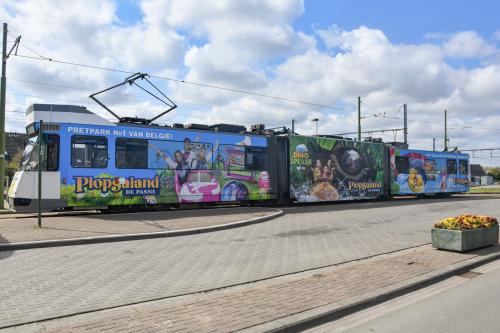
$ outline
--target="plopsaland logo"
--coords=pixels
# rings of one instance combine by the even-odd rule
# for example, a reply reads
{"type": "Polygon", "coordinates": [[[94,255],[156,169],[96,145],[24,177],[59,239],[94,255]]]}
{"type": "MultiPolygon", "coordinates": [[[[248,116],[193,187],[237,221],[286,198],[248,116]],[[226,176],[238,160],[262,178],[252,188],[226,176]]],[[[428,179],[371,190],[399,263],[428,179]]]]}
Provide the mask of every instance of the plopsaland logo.
{"type": "Polygon", "coordinates": [[[117,178],[100,178],[89,176],[75,176],[75,193],[84,193],[90,190],[98,190],[104,193],[111,192],[116,193],[122,191],[122,194],[126,196],[141,195],[158,195],[160,191],[160,177],[156,175],[153,179],[147,178],[137,178],[133,177],[123,178],[125,177],[117,178]]]}
{"type": "Polygon", "coordinates": [[[460,185],[469,185],[469,180],[466,178],[454,178],[453,182],[455,183],[453,184],[460,185]]]}
{"type": "Polygon", "coordinates": [[[359,182],[349,181],[348,184],[349,190],[355,189],[358,190],[368,190],[381,189],[382,187],[380,182],[359,182]]]}

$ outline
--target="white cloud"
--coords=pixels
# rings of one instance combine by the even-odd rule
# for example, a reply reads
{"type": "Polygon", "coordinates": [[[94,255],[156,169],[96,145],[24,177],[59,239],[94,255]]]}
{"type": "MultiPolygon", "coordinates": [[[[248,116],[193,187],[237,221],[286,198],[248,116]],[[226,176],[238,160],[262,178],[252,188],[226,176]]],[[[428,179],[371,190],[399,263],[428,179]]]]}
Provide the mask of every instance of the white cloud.
{"type": "Polygon", "coordinates": [[[482,58],[490,55],[495,52],[495,48],[493,45],[489,44],[480,36],[476,32],[472,31],[464,31],[456,34],[449,39],[444,45],[444,50],[446,55],[451,57],[470,58],[482,58]]]}
{"type": "MultiPolygon", "coordinates": [[[[430,148],[434,137],[442,137],[442,111],[449,109],[452,145],[471,146],[471,142],[488,144],[500,141],[500,131],[487,131],[468,127],[500,128],[500,53],[495,46],[474,31],[465,31],[452,34],[428,34],[426,43],[412,44],[392,43],[383,31],[363,26],[352,30],[344,30],[337,26],[316,30],[312,36],[294,28],[293,21],[305,12],[303,1],[275,1],[259,0],[243,1],[145,0],[140,3],[143,18],[132,25],[122,24],[116,16],[116,3],[112,1],[33,1],[25,0],[0,6],[0,19],[8,22],[12,32],[23,35],[23,40],[42,54],[58,59],[152,73],[192,81],[246,90],[342,108],[325,108],[179,83],[156,81],[179,104],[187,107],[177,109],[165,118],[167,122],[224,123],[288,125],[295,118],[298,132],[309,134],[316,132],[311,118],[320,118],[319,131],[325,133],[351,132],[356,129],[355,103],[357,96],[362,96],[364,115],[386,112],[397,118],[403,117],[398,106],[408,102],[410,122],[409,137],[413,147],[430,148]],[[456,60],[477,60],[478,65],[456,66],[456,60]]],[[[32,101],[83,104],[95,111],[100,109],[88,101],[88,94],[122,80],[125,75],[58,64],[24,60],[14,57],[9,60],[9,100],[19,111],[32,101]],[[11,79],[27,79],[56,85],[37,85],[11,79]],[[61,86],[80,87],[74,89],[61,86]]],[[[128,88],[118,92],[126,95],[110,95],[105,99],[125,115],[151,115],[162,108],[153,102],[139,99],[128,88]]],[[[401,119],[374,117],[363,119],[363,129],[402,127],[401,119]]],[[[388,141],[394,140],[394,133],[380,134],[388,141]]],[[[8,122],[9,128],[20,128],[18,123],[8,122]]],[[[12,112],[10,118],[23,116],[12,112]]]]}

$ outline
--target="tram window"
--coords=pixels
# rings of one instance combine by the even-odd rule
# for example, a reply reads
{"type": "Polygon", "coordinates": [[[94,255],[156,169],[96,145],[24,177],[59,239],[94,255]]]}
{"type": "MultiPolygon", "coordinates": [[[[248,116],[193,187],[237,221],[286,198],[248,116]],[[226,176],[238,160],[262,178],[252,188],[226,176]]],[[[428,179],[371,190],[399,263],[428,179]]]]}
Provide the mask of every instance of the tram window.
{"type": "Polygon", "coordinates": [[[117,139],[116,142],[115,162],[117,168],[126,169],[148,169],[148,140],[128,139],[117,139]]]}
{"type": "Polygon", "coordinates": [[[32,171],[38,169],[38,160],[39,156],[38,149],[38,137],[31,137],[28,142],[23,153],[20,164],[20,170],[25,171],[32,171]]]}
{"type": "Polygon", "coordinates": [[[447,174],[456,174],[457,172],[457,161],[453,159],[448,159],[446,160],[447,170],[447,174]]]}
{"type": "Polygon", "coordinates": [[[245,152],[245,170],[265,170],[267,167],[267,149],[264,147],[246,147],[245,152]]]}
{"type": "Polygon", "coordinates": [[[91,136],[73,136],[72,140],[71,163],[72,167],[79,168],[106,168],[108,161],[107,139],[105,137],[91,136]]]}
{"type": "Polygon", "coordinates": [[[409,172],[409,158],[404,156],[395,156],[396,168],[399,174],[408,174],[409,172]]]}
{"type": "Polygon", "coordinates": [[[467,160],[460,160],[459,163],[459,174],[464,175],[468,175],[468,164],[467,160]]]}
{"type": "Polygon", "coordinates": [[[46,148],[46,171],[57,171],[59,168],[59,135],[55,134],[48,134],[44,137],[46,148]]]}

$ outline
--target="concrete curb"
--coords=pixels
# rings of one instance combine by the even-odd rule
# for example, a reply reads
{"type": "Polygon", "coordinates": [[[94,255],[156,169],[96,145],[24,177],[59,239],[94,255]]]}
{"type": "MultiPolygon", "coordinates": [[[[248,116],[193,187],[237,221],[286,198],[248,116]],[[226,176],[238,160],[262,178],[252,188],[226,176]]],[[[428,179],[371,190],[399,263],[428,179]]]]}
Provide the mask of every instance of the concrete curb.
{"type": "MultiPolygon", "coordinates": [[[[269,333],[288,332],[300,332],[307,329],[315,327],[382,303],[420,289],[439,282],[458,274],[460,274],[498,259],[500,259],[500,252],[490,254],[482,255],[453,264],[441,269],[415,277],[405,281],[370,292],[341,301],[288,316],[252,327],[244,329],[238,332],[251,333],[264,332],[269,333]]],[[[500,250],[500,245],[495,246],[500,250]]]]}
{"type": "Polygon", "coordinates": [[[206,227],[168,231],[145,233],[129,234],[102,236],[65,239],[48,240],[24,242],[0,244],[0,251],[7,251],[42,248],[91,244],[126,241],[158,238],[184,236],[219,231],[241,227],[268,221],[284,215],[284,210],[273,208],[274,213],[265,216],[234,222],[206,227]]]}

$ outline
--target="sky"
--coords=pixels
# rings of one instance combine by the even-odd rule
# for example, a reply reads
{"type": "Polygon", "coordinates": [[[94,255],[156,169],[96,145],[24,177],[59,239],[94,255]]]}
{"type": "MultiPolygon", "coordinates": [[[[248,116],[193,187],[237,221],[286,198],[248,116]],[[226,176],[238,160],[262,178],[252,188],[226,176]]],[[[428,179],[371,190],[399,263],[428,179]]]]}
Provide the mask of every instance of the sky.
{"type": "MultiPolygon", "coordinates": [[[[221,122],[246,125],[264,122],[268,127],[289,126],[294,118],[299,134],[315,134],[317,125],[310,120],[317,118],[320,135],[357,131],[357,96],[361,97],[362,129],[367,131],[402,128],[402,104],[408,105],[408,141],[413,149],[431,149],[435,137],[437,150],[443,150],[444,110],[448,110],[449,147],[463,149],[500,147],[500,1],[424,1],[298,0],[216,0],[210,1],[182,0],[74,0],[17,0],[0,3],[0,20],[9,24],[9,47],[17,35],[22,35],[18,56],[9,57],[7,72],[7,130],[24,132],[24,109],[34,102],[83,105],[102,116],[111,119],[110,115],[88,98],[90,94],[122,81],[128,74],[44,61],[41,57],[132,72],[145,72],[163,79],[152,79],[179,107],[160,120],[161,124],[182,123],[212,124],[221,122]],[[185,82],[201,83],[284,98],[288,101],[189,84],[185,82]]],[[[122,116],[151,117],[164,109],[155,100],[129,87],[124,87],[104,96],[105,103],[122,116]]],[[[489,166],[500,165],[500,150],[491,156],[488,152],[474,153],[473,162],[489,166]]],[[[372,132],[364,136],[382,137],[385,141],[403,141],[402,131],[372,132]]]]}

